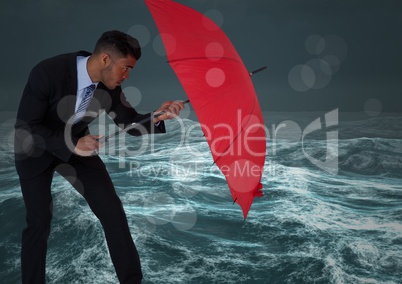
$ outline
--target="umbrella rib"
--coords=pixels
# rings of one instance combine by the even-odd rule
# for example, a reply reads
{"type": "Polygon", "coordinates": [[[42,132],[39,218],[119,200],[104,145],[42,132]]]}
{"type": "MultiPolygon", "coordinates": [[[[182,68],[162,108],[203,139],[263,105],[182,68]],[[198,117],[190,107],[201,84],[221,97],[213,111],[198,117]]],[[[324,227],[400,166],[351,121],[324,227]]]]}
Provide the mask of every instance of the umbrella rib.
{"type": "MultiPolygon", "coordinates": [[[[240,135],[243,131],[240,124],[240,128],[241,128],[237,135],[233,140],[227,147],[223,152],[224,153],[236,142],[240,135]]],[[[216,164],[219,159],[224,155],[222,153],[216,160],[215,159],[213,164],[216,164]]],[[[255,108],[256,102],[255,104],[256,98],[254,101],[253,107],[251,113],[253,113],[255,108]]],[[[249,117],[249,121],[251,118],[252,117],[249,117]]]]}

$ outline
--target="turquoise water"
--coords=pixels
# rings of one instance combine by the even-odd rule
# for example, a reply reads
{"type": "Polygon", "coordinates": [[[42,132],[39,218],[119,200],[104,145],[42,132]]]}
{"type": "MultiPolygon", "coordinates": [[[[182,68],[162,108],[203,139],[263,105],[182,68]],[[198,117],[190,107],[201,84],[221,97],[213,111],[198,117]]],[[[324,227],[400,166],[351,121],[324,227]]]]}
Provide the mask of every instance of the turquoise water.
{"type": "MultiPolygon", "coordinates": [[[[268,139],[267,144],[268,154],[262,179],[264,197],[255,200],[245,222],[238,204],[233,205],[224,177],[214,166],[204,138],[197,123],[191,120],[171,121],[167,125],[169,133],[150,138],[126,137],[123,145],[116,140],[110,142],[100,154],[107,166],[126,211],[129,224],[142,261],[145,283],[402,283],[402,118],[397,116],[350,118],[340,115],[340,122],[329,130],[337,134],[338,140],[328,140],[324,129],[302,137],[307,125],[317,118],[317,114],[300,114],[290,120],[290,114],[276,114],[267,119],[268,139]],[[336,160],[325,169],[316,161],[336,160]],[[282,121],[287,121],[286,127],[278,128],[282,121]]],[[[100,224],[83,199],[66,181],[56,175],[53,184],[53,220],[48,250],[47,283],[117,283],[100,224]]],[[[20,233],[24,226],[24,207],[13,163],[12,147],[13,123],[12,118],[1,125],[0,165],[0,279],[1,283],[20,283],[19,261],[20,233]]]]}

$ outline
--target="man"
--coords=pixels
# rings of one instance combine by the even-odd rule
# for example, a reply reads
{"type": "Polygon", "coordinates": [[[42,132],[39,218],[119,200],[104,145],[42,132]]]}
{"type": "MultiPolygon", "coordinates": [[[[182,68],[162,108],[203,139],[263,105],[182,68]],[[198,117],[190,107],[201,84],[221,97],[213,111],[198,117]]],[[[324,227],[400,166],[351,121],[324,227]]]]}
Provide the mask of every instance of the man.
{"type": "Polygon", "coordinates": [[[134,110],[126,100],[122,92],[121,85],[135,65],[142,53],[137,40],[126,34],[118,31],[110,31],[102,34],[95,47],[93,54],[83,51],[61,55],[42,61],[32,69],[21,99],[17,116],[15,140],[15,161],[26,209],[27,226],[22,233],[21,267],[23,283],[45,283],[45,269],[47,242],[50,231],[52,198],[51,193],[51,184],[55,170],[66,178],[83,196],[94,213],[99,219],[104,230],[110,254],[120,283],[141,283],[142,275],[138,253],[131,237],[124,210],[103,162],[95,153],[102,146],[100,141],[101,136],[89,134],[88,124],[96,118],[101,111],[106,111],[113,119],[116,124],[123,127],[134,122],[143,122],[140,130],[129,130],[130,135],[138,135],[149,133],[165,133],[164,120],[176,116],[184,106],[182,102],[165,102],[156,112],[164,111],[163,115],[153,119],[152,113],[141,115],[134,110]]]}

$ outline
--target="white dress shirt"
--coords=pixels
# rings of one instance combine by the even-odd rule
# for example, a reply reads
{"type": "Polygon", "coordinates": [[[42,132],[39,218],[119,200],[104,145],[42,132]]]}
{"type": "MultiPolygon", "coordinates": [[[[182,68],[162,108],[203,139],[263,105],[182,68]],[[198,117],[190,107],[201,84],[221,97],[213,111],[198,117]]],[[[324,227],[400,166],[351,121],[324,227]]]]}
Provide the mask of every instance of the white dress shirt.
{"type": "Polygon", "coordinates": [[[77,56],[77,96],[75,108],[75,112],[77,111],[80,104],[84,97],[85,93],[85,89],[92,84],[95,84],[95,90],[99,82],[93,83],[88,73],[87,68],[87,62],[89,58],[90,57],[77,56]]]}

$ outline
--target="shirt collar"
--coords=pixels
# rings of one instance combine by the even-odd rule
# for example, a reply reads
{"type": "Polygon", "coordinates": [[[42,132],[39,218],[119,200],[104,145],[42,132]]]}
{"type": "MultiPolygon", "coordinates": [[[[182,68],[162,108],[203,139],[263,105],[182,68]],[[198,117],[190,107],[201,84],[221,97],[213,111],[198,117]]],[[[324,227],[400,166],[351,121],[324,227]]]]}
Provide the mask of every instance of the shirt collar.
{"type": "Polygon", "coordinates": [[[92,81],[88,73],[87,68],[87,62],[90,56],[85,57],[83,56],[77,56],[77,89],[78,91],[83,89],[91,85],[92,84],[98,85],[98,82],[94,83],[92,81]]]}

